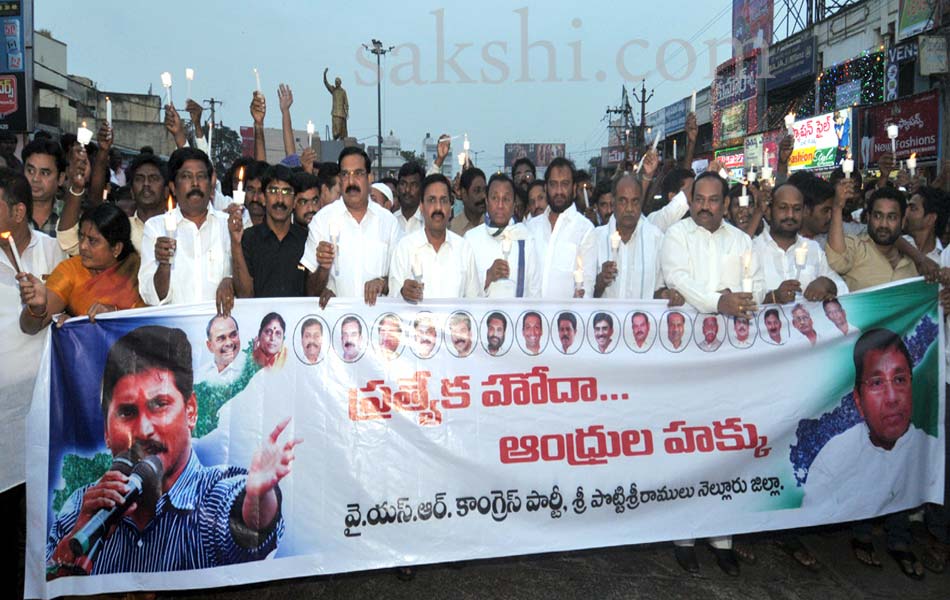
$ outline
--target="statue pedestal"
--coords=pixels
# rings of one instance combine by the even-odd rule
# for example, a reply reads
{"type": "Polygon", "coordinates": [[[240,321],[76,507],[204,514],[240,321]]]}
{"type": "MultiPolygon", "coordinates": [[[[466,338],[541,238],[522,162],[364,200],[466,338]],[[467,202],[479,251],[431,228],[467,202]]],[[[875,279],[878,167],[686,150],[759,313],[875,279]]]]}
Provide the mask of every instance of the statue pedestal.
{"type": "Polygon", "coordinates": [[[325,162],[337,162],[340,153],[347,147],[356,147],[363,148],[363,145],[358,143],[356,138],[348,137],[343,140],[323,140],[321,143],[321,160],[325,162]]]}

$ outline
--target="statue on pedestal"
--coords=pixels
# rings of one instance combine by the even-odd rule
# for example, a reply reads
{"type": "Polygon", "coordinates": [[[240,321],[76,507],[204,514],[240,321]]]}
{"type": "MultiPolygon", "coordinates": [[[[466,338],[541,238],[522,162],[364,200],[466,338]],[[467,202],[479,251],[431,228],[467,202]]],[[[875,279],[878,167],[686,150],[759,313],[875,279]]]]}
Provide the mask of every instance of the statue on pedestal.
{"type": "Polygon", "coordinates": [[[323,75],[324,83],[332,98],[331,119],[332,117],[332,139],[337,140],[342,140],[347,137],[348,101],[346,92],[341,85],[341,80],[338,76],[335,80],[335,85],[331,86],[327,78],[328,68],[326,68],[323,75]]]}

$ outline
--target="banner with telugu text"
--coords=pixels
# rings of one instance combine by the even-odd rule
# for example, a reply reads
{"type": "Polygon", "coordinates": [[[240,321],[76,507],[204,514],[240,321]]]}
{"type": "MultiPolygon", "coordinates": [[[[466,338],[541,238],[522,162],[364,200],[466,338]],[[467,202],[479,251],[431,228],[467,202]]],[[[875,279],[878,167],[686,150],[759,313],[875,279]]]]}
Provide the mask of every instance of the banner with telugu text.
{"type": "Polygon", "coordinates": [[[52,332],[34,396],[27,438],[29,506],[27,596],[214,587],[284,578],[407,565],[743,533],[854,520],[943,500],[944,416],[943,330],[935,286],[916,280],[842,297],[839,303],[764,306],[750,323],[668,307],[660,301],[441,301],[413,305],[384,299],[374,307],[335,299],[322,311],[313,299],[240,301],[231,320],[215,319],[211,305],[146,309],[96,321],[75,320],[52,332]],[[102,477],[116,454],[142,441],[165,461],[181,450],[189,464],[144,522],[126,515],[102,542],[91,560],[64,565],[57,547],[68,543],[84,492],[102,477]],[[278,483],[279,514],[267,527],[248,538],[242,511],[250,489],[259,489],[263,451],[279,423],[291,419],[275,444],[298,438],[291,470],[278,483]],[[194,400],[184,399],[188,379],[170,366],[164,380],[153,356],[166,340],[185,339],[191,355],[194,400]],[[142,339],[136,360],[112,363],[117,348],[142,339]],[[861,380],[855,385],[855,346],[861,348],[861,380]]]}

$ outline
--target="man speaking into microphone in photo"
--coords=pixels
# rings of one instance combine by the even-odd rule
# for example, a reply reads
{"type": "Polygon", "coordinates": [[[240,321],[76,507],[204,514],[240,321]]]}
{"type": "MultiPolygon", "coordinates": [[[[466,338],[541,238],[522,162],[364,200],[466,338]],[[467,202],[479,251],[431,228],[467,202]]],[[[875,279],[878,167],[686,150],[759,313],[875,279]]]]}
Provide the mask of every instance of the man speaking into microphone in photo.
{"type": "Polygon", "coordinates": [[[108,354],[102,380],[102,409],[105,422],[105,442],[115,459],[113,466],[99,481],[76,490],[66,502],[50,529],[46,555],[50,573],[90,573],[153,572],[198,569],[263,559],[276,549],[284,529],[278,482],[289,473],[295,445],[302,440],[277,442],[290,418],[280,422],[254,454],[249,470],[226,466],[203,467],[191,447],[191,433],[197,421],[190,342],[182,330],[158,326],[142,326],[126,334],[113,344],[108,354]],[[161,492],[136,494],[137,488],[148,487],[148,475],[160,475],[161,492]]]}

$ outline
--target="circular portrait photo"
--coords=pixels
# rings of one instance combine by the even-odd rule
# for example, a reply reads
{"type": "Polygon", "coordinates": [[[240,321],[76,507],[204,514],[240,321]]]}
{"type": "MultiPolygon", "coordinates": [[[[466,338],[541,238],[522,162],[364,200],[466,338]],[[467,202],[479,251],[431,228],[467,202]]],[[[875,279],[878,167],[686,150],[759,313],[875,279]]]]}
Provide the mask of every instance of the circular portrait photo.
{"type": "Polygon", "coordinates": [[[727,330],[728,338],[732,346],[738,349],[745,349],[751,347],[754,343],[757,334],[758,328],[755,320],[737,317],[730,317],[727,322],[727,330]]]}
{"type": "Polygon", "coordinates": [[[253,341],[252,359],[263,369],[280,369],[285,364],[288,352],[285,342],[286,330],[286,324],[282,316],[275,312],[271,312],[263,317],[257,334],[253,341]]]}
{"type": "Polygon", "coordinates": [[[556,313],[552,323],[551,330],[556,337],[553,341],[555,348],[563,354],[571,355],[576,353],[583,343],[585,336],[585,323],[582,317],[578,313],[567,310],[556,313]]]}
{"type": "Polygon", "coordinates": [[[513,342],[513,325],[510,318],[506,313],[499,311],[494,311],[486,314],[482,321],[480,338],[484,349],[491,356],[502,356],[506,354],[511,347],[513,342]]]}
{"type": "Polygon", "coordinates": [[[655,341],[657,336],[657,326],[656,321],[651,313],[643,311],[631,311],[626,317],[623,326],[623,337],[626,344],[630,350],[639,353],[647,352],[651,348],[655,341]]]}
{"type": "Polygon", "coordinates": [[[440,346],[440,337],[439,332],[441,328],[441,319],[433,313],[428,311],[423,311],[416,314],[413,319],[409,333],[413,353],[417,357],[424,360],[432,358],[435,356],[440,346]]]}
{"type": "Polygon", "coordinates": [[[696,316],[693,332],[694,341],[699,348],[706,352],[714,352],[720,347],[726,335],[725,319],[720,315],[712,313],[702,313],[696,316]]]}
{"type": "Polygon", "coordinates": [[[447,326],[444,330],[445,343],[446,347],[450,354],[458,358],[464,358],[470,355],[474,349],[477,332],[474,317],[469,313],[465,311],[455,311],[449,317],[447,326]]]}
{"type": "Polygon", "coordinates": [[[307,315],[298,322],[294,332],[293,345],[296,356],[303,363],[307,365],[315,365],[322,361],[326,355],[330,338],[328,326],[324,319],[317,315],[307,315]]]}
{"type": "Polygon", "coordinates": [[[659,327],[659,334],[662,346],[670,352],[681,352],[689,343],[692,333],[692,322],[689,315],[683,311],[675,310],[670,310],[662,315],[659,327]]]}
{"type": "Polygon", "coordinates": [[[384,361],[393,360],[399,357],[404,349],[403,320],[396,314],[388,311],[377,318],[370,333],[372,343],[377,355],[384,361]]]}
{"type": "Polygon", "coordinates": [[[340,318],[334,327],[333,346],[337,354],[344,362],[351,363],[360,359],[366,350],[367,328],[362,318],[354,314],[347,314],[340,318]]]}
{"type": "Polygon", "coordinates": [[[550,333],[547,329],[547,325],[541,313],[536,311],[526,311],[519,317],[516,329],[517,331],[516,337],[521,350],[526,354],[533,356],[538,355],[544,351],[548,343],[550,333]]]}
{"type": "Polygon", "coordinates": [[[614,314],[608,311],[600,311],[594,313],[591,318],[588,327],[588,334],[587,338],[592,349],[596,352],[602,354],[607,354],[613,351],[619,342],[620,334],[620,322],[614,314]]]}
{"type": "Polygon", "coordinates": [[[788,320],[781,307],[773,304],[758,314],[758,326],[761,339],[765,342],[772,345],[784,345],[789,340],[790,332],[788,320]]]}

